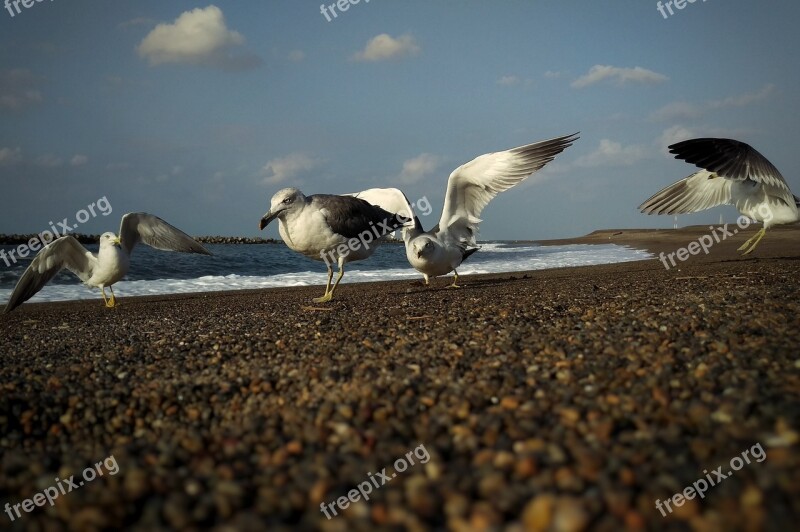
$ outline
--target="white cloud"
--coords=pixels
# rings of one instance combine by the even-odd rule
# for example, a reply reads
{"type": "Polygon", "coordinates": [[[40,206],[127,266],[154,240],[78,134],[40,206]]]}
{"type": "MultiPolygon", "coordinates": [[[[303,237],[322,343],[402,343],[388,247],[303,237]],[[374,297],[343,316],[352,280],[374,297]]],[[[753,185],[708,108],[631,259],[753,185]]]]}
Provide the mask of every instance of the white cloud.
{"type": "Polygon", "coordinates": [[[660,121],[678,119],[688,119],[695,118],[702,114],[702,109],[697,105],[686,102],[675,102],[668,104],[657,110],[650,115],[650,120],[655,121],[660,121]]]}
{"type": "Polygon", "coordinates": [[[0,109],[7,109],[16,111],[41,102],[42,96],[38,86],[41,79],[33,74],[29,69],[11,69],[0,71],[0,109]]]}
{"type": "Polygon", "coordinates": [[[497,80],[497,84],[504,86],[510,86],[519,84],[520,80],[517,76],[513,75],[506,75],[508,76],[503,76],[497,80]]]}
{"type": "Polygon", "coordinates": [[[644,146],[638,145],[631,145],[625,146],[618,142],[612,141],[608,139],[602,139],[596,149],[590,153],[582,156],[577,159],[574,164],[580,167],[621,166],[628,166],[632,165],[648,156],[648,151],[644,146]]]}
{"type": "Polygon", "coordinates": [[[288,55],[288,59],[293,62],[300,62],[304,60],[306,56],[305,52],[302,52],[304,51],[297,49],[299,50],[292,50],[288,55]]]}
{"type": "Polygon", "coordinates": [[[709,102],[709,107],[713,109],[732,107],[744,107],[763,100],[773,93],[775,88],[774,84],[768,84],[756,91],[726,98],[722,100],[717,100],[709,102]]]}
{"type": "Polygon", "coordinates": [[[689,119],[696,118],[708,111],[712,110],[728,108],[737,108],[744,107],[765,100],[774,92],[775,88],[774,84],[768,84],[755,91],[725,98],[720,100],[713,100],[700,104],[696,104],[685,102],[675,102],[668,104],[650,114],[650,121],[666,121],[680,119],[689,119]]]}
{"type": "Polygon", "coordinates": [[[544,72],[543,76],[548,79],[556,79],[561,77],[562,73],[559,71],[553,71],[549,70],[545,72],[544,72]]]}
{"type": "Polygon", "coordinates": [[[629,68],[606,65],[593,65],[586,75],[581,76],[572,82],[571,86],[574,88],[582,88],[609,80],[620,86],[630,83],[655,84],[665,82],[668,78],[662,74],[640,67],[629,68]]]}
{"type": "Polygon", "coordinates": [[[663,131],[657,142],[659,151],[668,154],[667,147],[673,144],[696,137],[697,135],[691,130],[683,126],[675,125],[663,131]]]}
{"type": "Polygon", "coordinates": [[[662,133],[654,142],[659,152],[671,158],[673,156],[668,153],[667,147],[678,142],[695,138],[707,137],[720,138],[742,138],[752,134],[752,131],[745,128],[737,128],[731,129],[706,126],[701,126],[689,128],[681,125],[674,125],[664,130],[662,133]]]}
{"type": "Polygon", "coordinates": [[[400,184],[413,184],[434,173],[439,167],[441,163],[441,158],[432,154],[424,153],[416,157],[405,161],[403,164],[403,169],[396,179],[400,184]]]}
{"type": "Polygon", "coordinates": [[[279,184],[317,167],[321,162],[304,153],[294,153],[287,156],[274,159],[266,163],[262,170],[265,175],[263,181],[264,184],[279,184]]]}
{"type": "Polygon", "coordinates": [[[355,53],[351,58],[356,61],[373,62],[388,60],[417,55],[421,52],[421,48],[413,37],[409,35],[404,35],[394,38],[389,35],[384,33],[373,38],[368,42],[363,50],[355,53]]]}
{"type": "Polygon", "coordinates": [[[85,165],[88,161],[89,160],[87,156],[85,155],[79,154],[75,154],[70,161],[70,165],[73,166],[81,166],[85,165]]]}
{"type": "Polygon", "coordinates": [[[0,166],[15,164],[21,161],[22,157],[21,148],[18,147],[14,148],[4,147],[0,149],[0,166]]]}
{"type": "Polygon", "coordinates": [[[238,70],[255,67],[260,63],[260,59],[253,55],[235,55],[232,50],[246,43],[244,37],[238,32],[228,29],[222,11],[213,4],[205,8],[199,8],[182,13],[172,24],[160,23],[144,38],[137,48],[139,55],[147,60],[151,66],[171,63],[209,66],[232,70],[238,70]]]}

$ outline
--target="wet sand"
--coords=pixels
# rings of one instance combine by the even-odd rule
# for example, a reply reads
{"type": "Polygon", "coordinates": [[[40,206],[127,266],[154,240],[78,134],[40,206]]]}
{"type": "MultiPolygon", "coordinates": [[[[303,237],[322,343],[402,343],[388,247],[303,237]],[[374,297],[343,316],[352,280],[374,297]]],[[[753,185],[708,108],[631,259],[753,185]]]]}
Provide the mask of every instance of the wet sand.
{"type": "MultiPolygon", "coordinates": [[[[741,234],[667,271],[658,259],[614,265],[464,277],[462,290],[448,290],[442,278],[430,289],[409,281],[343,285],[332,304],[313,305],[319,287],[120,299],[120,307],[108,310],[99,300],[25,305],[0,319],[0,504],[16,504],[61,480],[113,454],[120,472],[99,478],[12,522],[0,513],[0,528],[18,529],[417,530],[778,530],[791,529],[800,517],[800,230],[771,229],[752,257],[738,257],[741,234]],[[727,473],[731,459],[759,446],[767,459],[751,462],[663,518],[656,506],[720,466],[727,473]],[[390,481],[328,521],[319,504],[332,503],[384,468],[390,481]],[[392,464],[422,444],[431,459],[399,473],[392,464]]],[[[667,254],[709,232],[705,229],[598,232],[570,243],[620,243],[667,254]]]]}

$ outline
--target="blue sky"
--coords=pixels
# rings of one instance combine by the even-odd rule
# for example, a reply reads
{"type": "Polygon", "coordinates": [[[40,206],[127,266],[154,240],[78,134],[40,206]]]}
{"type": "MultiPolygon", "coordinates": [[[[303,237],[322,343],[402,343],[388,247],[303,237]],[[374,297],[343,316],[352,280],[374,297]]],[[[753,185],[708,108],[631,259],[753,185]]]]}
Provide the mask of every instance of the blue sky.
{"type": "MultiPolygon", "coordinates": [[[[373,187],[398,186],[413,200],[425,196],[434,206],[434,214],[422,221],[427,228],[436,224],[449,171],[478,155],[580,130],[582,138],[541,173],[492,201],[483,214],[483,239],[555,238],[581,235],[600,228],[672,227],[672,218],[642,216],[635,207],[657,190],[693,172],[692,167],[667,155],[666,144],[698,136],[732,137],[752,144],[779,168],[796,194],[800,194],[800,159],[797,148],[800,80],[795,53],[800,47],[800,5],[788,2],[697,0],[665,20],[652,0],[455,2],[363,0],[328,22],[317,1],[115,2],[56,0],[37,3],[15,15],[0,10],[0,183],[5,191],[0,216],[0,232],[38,232],[105,196],[115,210],[111,216],[88,220],[81,232],[114,230],[125,211],[151,211],[193,234],[258,235],[257,224],[275,191],[293,185],[308,193],[345,193],[373,187]]],[[[733,207],[679,218],[680,225],[736,220],[733,207]]],[[[277,236],[274,226],[263,235],[277,236]]]]}

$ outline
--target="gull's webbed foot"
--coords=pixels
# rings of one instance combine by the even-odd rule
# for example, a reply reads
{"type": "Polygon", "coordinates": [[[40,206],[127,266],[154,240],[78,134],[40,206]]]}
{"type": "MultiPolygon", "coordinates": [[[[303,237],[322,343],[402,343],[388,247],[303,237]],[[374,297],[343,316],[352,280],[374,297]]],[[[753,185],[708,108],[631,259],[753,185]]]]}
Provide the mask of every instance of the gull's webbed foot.
{"type": "Polygon", "coordinates": [[[447,287],[448,288],[454,289],[455,288],[461,288],[461,286],[457,284],[458,282],[458,275],[456,271],[454,269],[454,278],[452,284],[447,287]]]}
{"type": "Polygon", "coordinates": [[[333,292],[327,292],[324,296],[316,298],[313,299],[313,302],[318,303],[325,303],[331,301],[333,297],[333,292]]]}
{"type": "Polygon", "coordinates": [[[112,288],[109,285],[109,290],[111,294],[111,296],[109,300],[105,305],[109,308],[113,308],[117,306],[117,301],[112,288]]]}
{"type": "Polygon", "coordinates": [[[765,236],[766,229],[762,227],[762,229],[758,232],[737,250],[740,251],[745,250],[741,255],[746,255],[752,252],[757,246],[761,240],[765,236]],[[748,245],[750,246],[748,250],[748,245]]]}

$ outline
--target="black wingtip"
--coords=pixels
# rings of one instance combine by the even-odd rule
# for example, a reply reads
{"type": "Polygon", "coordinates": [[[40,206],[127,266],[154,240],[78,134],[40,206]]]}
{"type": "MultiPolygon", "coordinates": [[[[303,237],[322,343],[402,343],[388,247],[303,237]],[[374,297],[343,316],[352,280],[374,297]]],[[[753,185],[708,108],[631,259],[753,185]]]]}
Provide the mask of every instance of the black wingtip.
{"type": "Polygon", "coordinates": [[[191,251],[198,254],[210,256],[213,256],[213,253],[212,253],[207,249],[205,247],[198,243],[196,247],[193,247],[191,251]]]}
{"type": "Polygon", "coordinates": [[[476,247],[474,248],[470,248],[463,252],[462,257],[462,263],[473,254],[479,250],[480,248],[476,247]]]}

